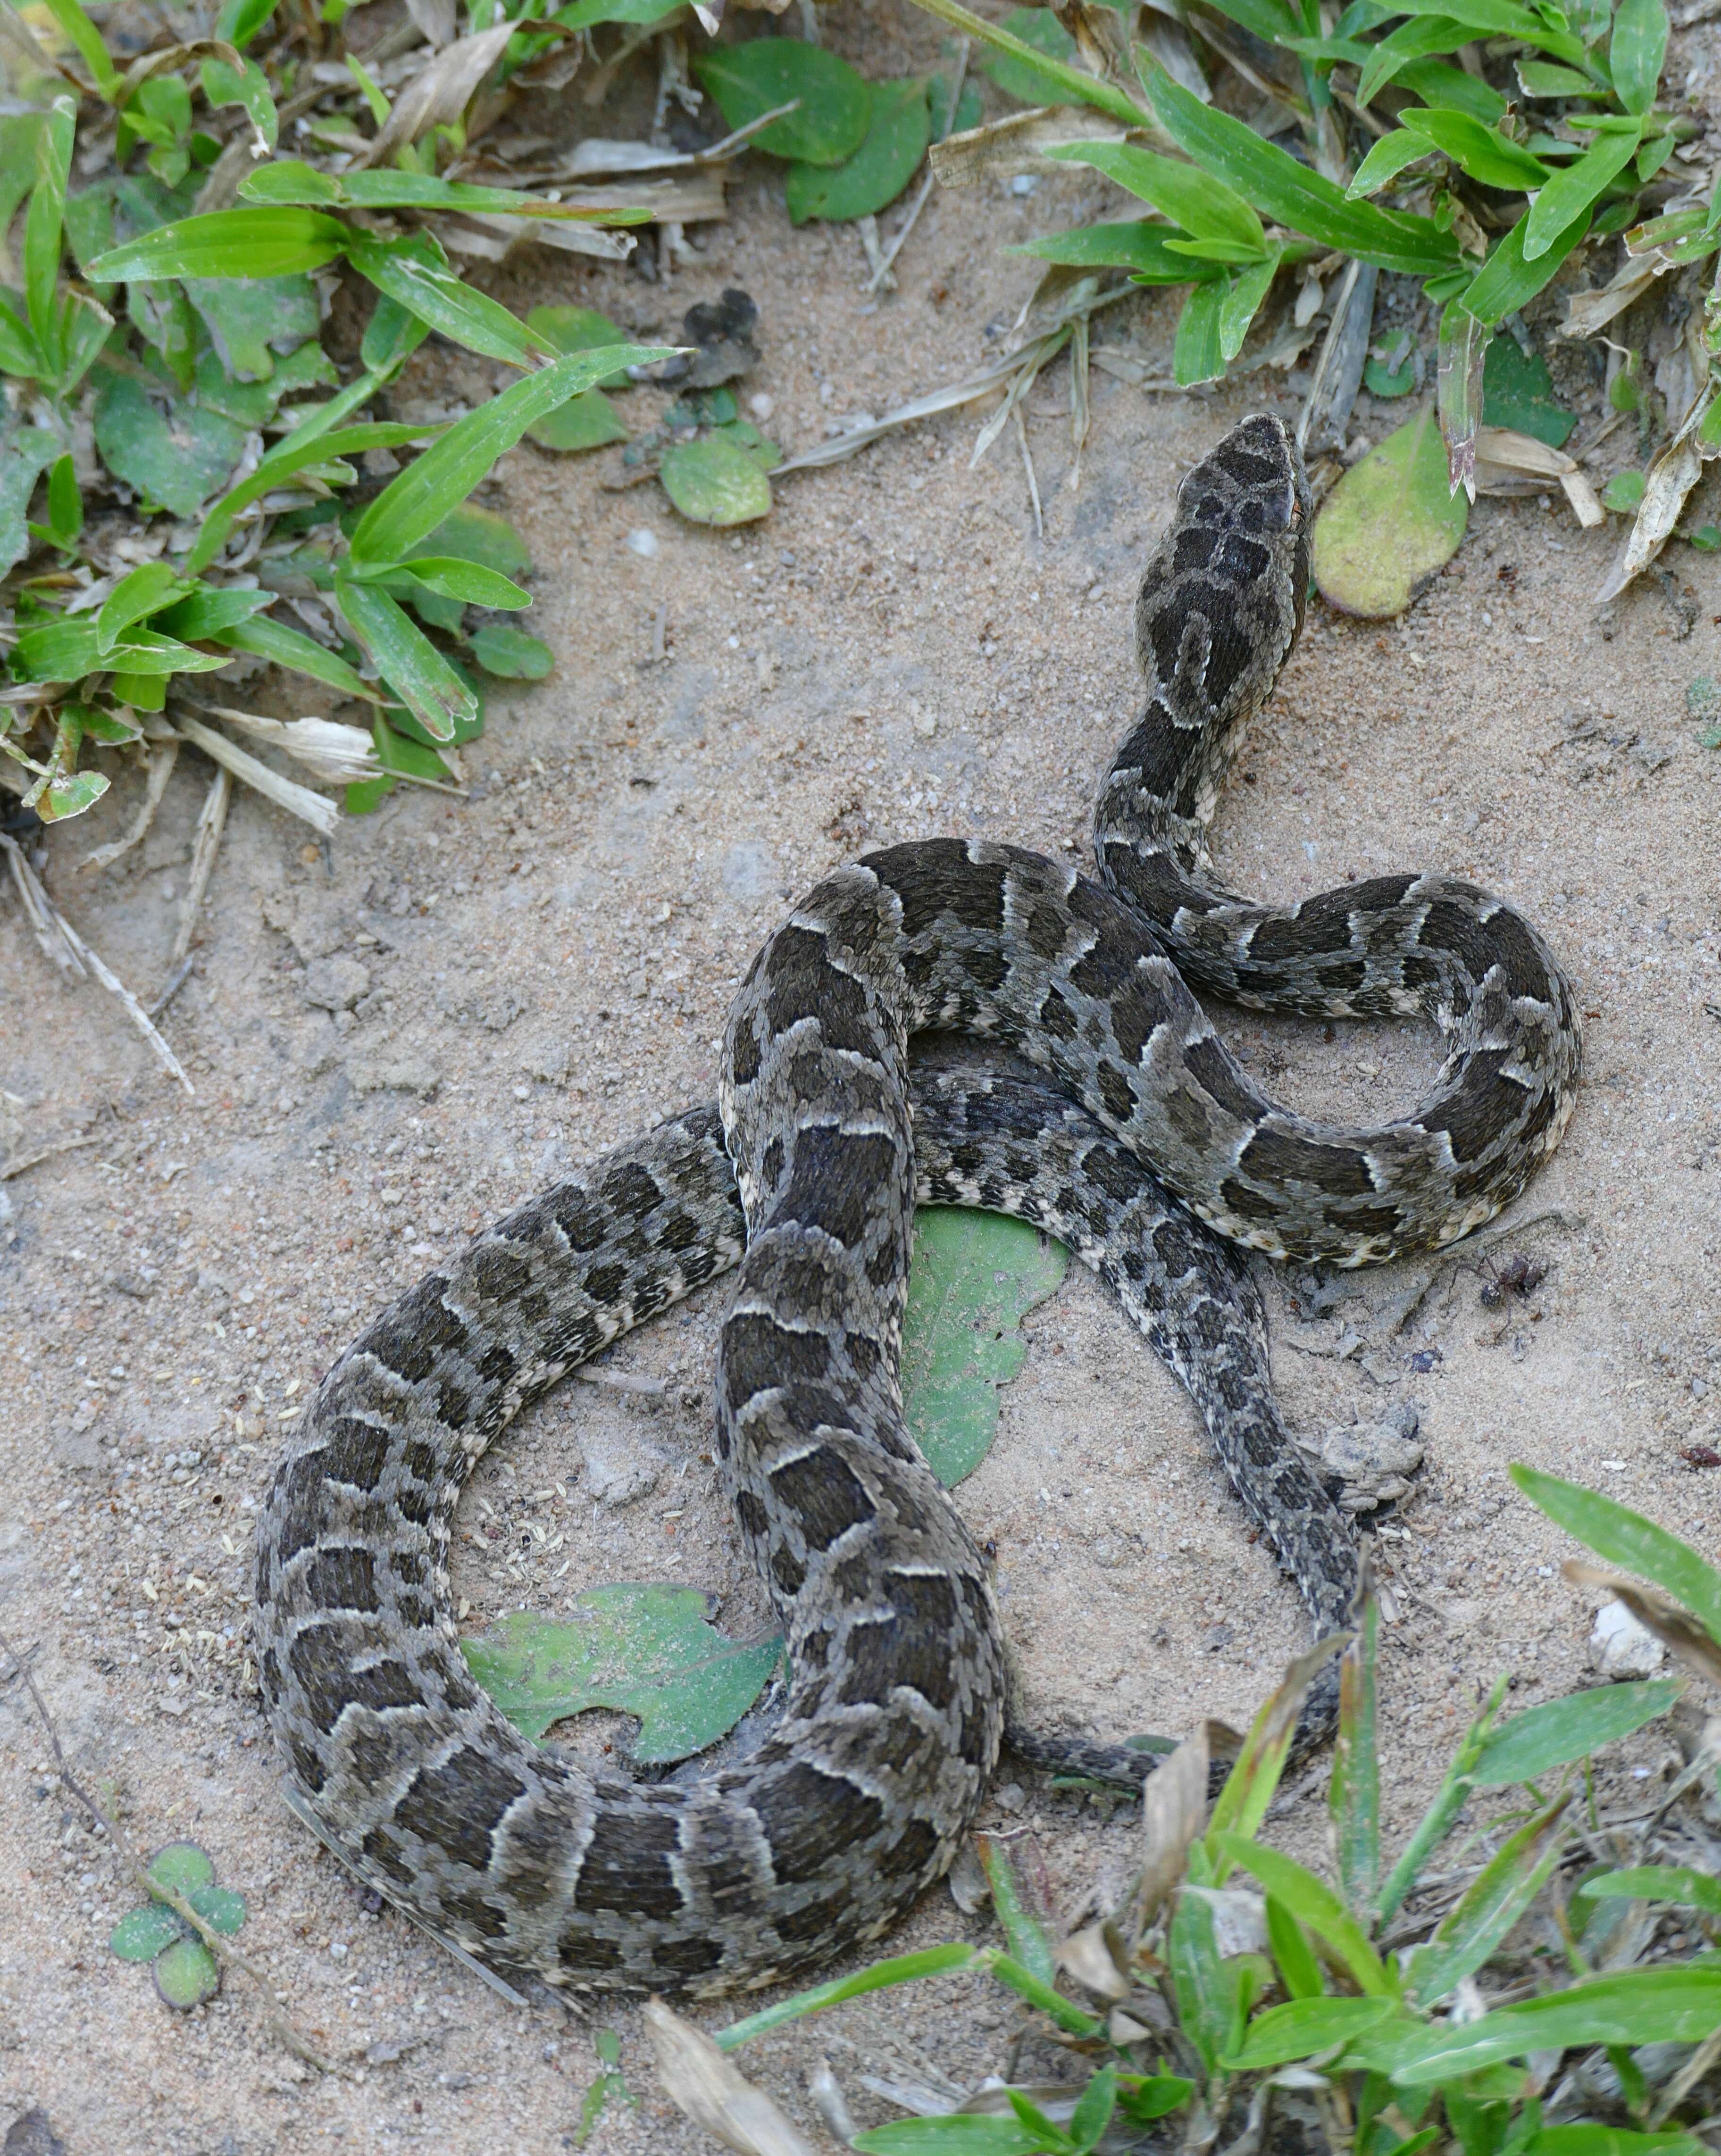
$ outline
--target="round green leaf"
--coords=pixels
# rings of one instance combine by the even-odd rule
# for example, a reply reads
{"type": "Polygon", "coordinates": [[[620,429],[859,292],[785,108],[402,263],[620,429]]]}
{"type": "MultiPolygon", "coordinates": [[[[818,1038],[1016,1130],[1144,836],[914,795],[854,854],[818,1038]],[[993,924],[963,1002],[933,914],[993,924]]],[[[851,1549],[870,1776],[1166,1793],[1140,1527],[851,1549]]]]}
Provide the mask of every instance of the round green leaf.
{"type": "Polygon", "coordinates": [[[641,1722],[634,1757],[660,1763],[690,1756],[727,1732],[757,1698],[781,1654],[781,1640],[737,1643],[711,1625],[712,1599],[696,1589],[663,1584],[619,1583],[586,1591],[576,1598],[572,1619],[563,1622],[517,1611],[482,1637],[460,1642],[471,1673],[509,1719],[532,1740],[541,1739],[555,1722],[598,1705],[634,1715],[641,1722]]]}
{"type": "Polygon", "coordinates": [[[1467,528],[1468,502],[1462,490],[1450,492],[1446,450],[1432,404],[1390,435],[1344,475],[1324,502],[1315,524],[1313,554],[1314,578],[1324,598],[1340,610],[1366,618],[1386,618],[1403,613],[1423,580],[1441,567],[1456,552],[1467,528]]]}
{"type": "Polygon", "coordinates": [[[729,443],[743,452],[763,471],[769,471],[782,461],[782,451],[778,444],[766,437],[750,422],[737,418],[718,426],[713,430],[714,439],[729,443]]]}
{"type": "Polygon", "coordinates": [[[471,639],[471,654],[480,665],[492,675],[506,678],[539,680],[552,670],[555,657],[550,647],[542,640],[506,624],[490,624],[477,629],[471,639]]]}
{"type": "Polygon", "coordinates": [[[790,168],[785,194],[792,222],[798,226],[814,218],[842,222],[878,212],[896,198],[912,178],[930,141],[931,121],[923,79],[874,85],[871,123],[864,140],[850,157],[835,167],[803,162],[790,168]]]}
{"type": "Polygon", "coordinates": [[[695,61],[695,70],[732,131],[789,101],[800,100],[800,109],[775,121],[753,139],[752,146],[780,157],[826,166],[839,165],[858,148],[867,133],[872,101],[871,88],[851,66],[825,48],[789,38],[761,38],[741,45],[716,49],[695,61]]]}
{"type": "Polygon", "coordinates": [[[186,1938],[167,1948],[156,1960],[153,1973],[157,1990],[164,2003],[178,2010],[187,2010],[214,1995],[219,1988],[219,1971],[215,1961],[201,1941],[186,1938]]]}
{"type": "Polygon", "coordinates": [[[527,429],[527,439],[542,449],[560,451],[583,451],[628,439],[628,431],[600,389],[594,388],[569,400],[527,429]]]}
{"type": "Polygon", "coordinates": [[[162,1904],[156,1903],[131,1911],[113,1928],[109,1942],[110,1950],[123,1962],[148,1962],[185,1934],[185,1928],[177,1913],[162,1904]]]}
{"type": "Polygon", "coordinates": [[[1067,1269],[1066,1250],[1024,1221],[962,1209],[927,1209],[917,1213],[902,1349],[902,1383],[907,1426],[929,1465],[945,1487],[953,1486],[974,1471],[990,1450],[999,1414],[999,1390],[1018,1373],[1028,1352],[1018,1330],[1021,1318],[1055,1291],[1067,1269]]]}
{"type": "Polygon", "coordinates": [[[216,1871],[212,1859],[200,1845],[187,1840],[168,1844],[157,1852],[147,1868],[147,1875],[153,1884],[189,1897],[195,1891],[213,1884],[216,1871]]]}
{"type": "Polygon", "coordinates": [[[662,484],[677,510],[691,521],[717,526],[732,526],[765,516],[772,508],[769,481],[746,451],[730,442],[714,437],[671,449],[664,456],[659,470],[662,484]]]}
{"type": "Polygon", "coordinates": [[[1643,500],[1647,487],[1646,474],[1640,470],[1628,469],[1616,475],[1608,481],[1601,496],[1605,508],[1616,512],[1634,511],[1643,500]]]}
{"type": "Polygon", "coordinates": [[[1575,415],[1558,404],[1548,363],[1539,353],[1525,353],[1510,334],[1501,334],[1490,340],[1485,356],[1483,424],[1521,432],[1557,449],[1563,447],[1576,423],[1575,415]]]}
{"type": "MultiPolygon", "coordinates": [[[[542,335],[560,354],[629,343],[629,336],[606,316],[589,307],[570,305],[540,305],[531,310],[526,318],[528,327],[542,335]]],[[[630,379],[624,370],[603,377],[596,386],[600,389],[624,389],[630,387],[630,379]]]]}
{"type": "Polygon", "coordinates": [[[244,1897],[235,1891],[213,1885],[198,1888],[186,1897],[195,1912],[212,1929],[224,1936],[239,1931],[248,1912],[244,1897]]]}

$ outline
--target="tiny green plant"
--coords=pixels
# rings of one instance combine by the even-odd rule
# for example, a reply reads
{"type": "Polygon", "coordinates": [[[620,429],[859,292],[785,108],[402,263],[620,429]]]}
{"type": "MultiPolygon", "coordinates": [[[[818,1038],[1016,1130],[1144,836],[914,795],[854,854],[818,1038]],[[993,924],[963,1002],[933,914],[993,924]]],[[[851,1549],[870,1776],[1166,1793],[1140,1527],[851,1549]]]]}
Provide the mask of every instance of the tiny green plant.
{"type": "MultiPolygon", "coordinates": [[[[1669,1711],[1682,1687],[1670,1680],[1600,1686],[1503,1719],[1503,1676],[1467,1729],[1424,1816],[1395,1853],[1382,1842],[1377,1691],[1379,1605],[1369,1593],[1349,1640],[1331,1640],[1299,1661],[1256,1718],[1209,1810],[1210,1724],[1173,1753],[1147,1785],[1140,1871],[1123,1901],[1103,1920],[1060,1941],[1033,1910],[1000,1841],[982,1841],[1003,1947],[953,1943],[896,1956],[775,2005],[717,2034],[725,2053],[786,2022],[890,1987],[963,1970],[987,1973],[1081,2068],[1077,2079],[1021,2087],[988,2082],[951,2111],[877,2125],[852,2138],[861,2156],[1083,2156],[1096,2148],[1297,2146],[1344,2156],[1587,2156],[1663,2150],[1703,2156],[1721,2046],[1721,1881],[1692,1852],[1713,1845],[1701,1830],[1721,1762],[1709,1741],[1653,1812],[1601,1816],[1590,1763],[1593,1754],[1669,1711]],[[1332,1882],[1261,1838],[1306,1691],[1328,1655],[1342,1647],[1340,1719],[1328,1793],[1332,1882]],[[1504,1793],[1508,1808],[1480,1820],[1486,1793],[1504,1793]]],[[[1638,1581],[1569,1563],[1569,1578],[1618,1594],[1692,1667],[1721,1685],[1721,1574],[1674,1536],[1600,1495],[1520,1467],[1513,1481],[1550,1517],[1638,1581]]]]}
{"type": "Polygon", "coordinates": [[[566,2138],[566,2144],[576,2149],[583,2149],[606,2110],[618,2103],[636,2109],[640,2099],[628,2087],[621,2070],[621,2042],[616,2031],[605,2026],[594,2031],[593,2042],[600,2069],[585,2091],[577,2121],[566,2138]]]}
{"type": "MultiPolygon", "coordinates": [[[[165,2004],[177,2010],[188,2010],[214,1995],[220,1987],[220,1969],[213,1953],[177,1910],[157,1897],[121,1917],[109,1936],[110,1950],[121,1961],[151,1964],[157,1990],[165,2004]]],[[[246,1918],[246,1905],[241,1894],[217,1884],[214,1861],[198,1844],[183,1841],[167,1844],[152,1858],[146,1872],[152,1887],[182,1898],[211,1930],[225,1937],[238,1933],[246,1918]]]]}

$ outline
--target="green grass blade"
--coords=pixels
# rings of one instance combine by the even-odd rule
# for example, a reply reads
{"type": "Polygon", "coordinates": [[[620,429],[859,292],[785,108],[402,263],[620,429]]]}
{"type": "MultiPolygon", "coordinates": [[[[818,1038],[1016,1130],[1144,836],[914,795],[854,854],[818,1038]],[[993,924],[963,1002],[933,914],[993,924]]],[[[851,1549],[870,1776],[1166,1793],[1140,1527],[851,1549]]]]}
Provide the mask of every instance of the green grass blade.
{"type": "Polygon", "coordinates": [[[119,74],[99,31],[78,0],[44,0],[49,12],[84,59],[97,91],[110,102],[120,80],[119,74]]]}
{"type": "Polygon", "coordinates": [[[1318,1963],[1298,1922],[1283,1904],[1270,1894],[1266,1897],[1266,1921],[1269,1948],[1287,1996],[1293,2000],[1318,1998],[1327,1990],[1318,1963]]]}
{"type": "Polygon", "coordinates": [[[1011,1956],[1048,1988],[1052,1986],[1057,1968],[1053,1943],[1028,1906],[1005,1845],[989,1835],[976,1837],[979,1856],[992,1892],[994,1910],[1005,1935],[1011,1956]]]}
{"type": "Polygon", "coordinates": [[[1603,1874],[1585,1881],[1575,1891],[1583,1898],[1638,1898],[1700,1910],[1721,1917],[1721,1880],[1688,1866],[1642,1866],[1603,1874]]]}
{"type": "Polygon", "coordinates": [[[1462,296],[1462,305],[1489,329],[1518,311],[1544,288],[1586,236],[1592,213],[1586,206],[1539,256],[1527,259],[1525,251],[1528,217],[1522,218],[1495,249],[1462,296]]]}
{"type": "Polygon", "coordinates": [[[1205,1840],[1214,1885],[1222,1885],[1230,1866],[1221,1848],[1222,1836],[1230,1834],[1252,1837],[1263,1819],[1282,1774],[1304,1698],[1317,1674],[1345,1644],[1343,1635],[1334,1635],[1321,1641],[1288,1666],[1284,1679],[1257,1713],[1215,1805],[1205,1840]]]}
{"type": "Polygon", "coordinates": [[[1360,75],[1356,95],[1359,105],[1366,105],[1405,66],[1420,59],[1448,54],[1469,42],[1473,33],[1469,27],[1442,16],[1411,17],[1374,47],[1360,75]]]}
{"type": "Polygon", "coordinates": [[[1304,1925],[1323,1939],[1343,1961],[1362,1991],[1371,1994],[1390,1995],[1394,1989],[1391,1979],[1360,1926],[1331,1887],[1283,1853],[1230,1834],[1218,1837],[1223,1853],[1251,1873],[1304,1925]]]}
{"type": "Polygon", "coordinates": [[[356,637],[367,648],[378,672],[435,742],[450,742],[462,723],[469,724],[479,716],[478,701],[471,689],[396,601],[374,584],[362,583],[337,570],[333,590],[340,610],[356,637]]]}
{"type": "Polygon", "coordinates": [[[455,270],[434,258],[422,235],[390,241],[355,238],[347,250],[353,267],[377,289],[442,336],[476,352],[525,368],[553,349],[547,341],[499,302],[465,283],[455,270]]]}
{"type": "Polygon", "coordinates": [[[36,340],[52,364],[58,367],[59,321],[55,303],[62,247],[66,192],[75,130],[76,106],[72,98],[57,97],[37,133],[35,153],[36,177],[27,211],[23,251],[26,307],[36,340]]]}
{"type": "Polygon", "coordinates": [[[316,270],[342,254],[349,238],[347,228],[336,219],[314,209],[283,207],[259,207],[209,213],[167,223],[103,254],[88,266],[88,275],[95,283],[145,281],[170,278],[264,279],[316,270]]]}
{"type": "Polygon", "coordinates": [[[1330,1834],[1344,1902],[1365,1930],[1372,1928],[1380,1881],[1380,1796],[1378,1745],[1377,1663],[1379,1614],[1378,1597],[1371,1590],[1365,1599],[1358,1631],[1345,1651],[1340,1667],[1340,1710],[1329,1788],[1330,1834]]]}
{"type": "Polygon", "coordinates": [[[1222,2062],[1227,2072],[1257,2071],[1306,2059],[1344,2043],[1382,2023],[1395,2013],[1394,2001],[1385,1995],[1360,1998],[1307,1998],[1266,2010],[1249,2024],[1241,2048],[1222,2062]]]}
{"type": "Polygon", "coordinates": [[[1148,117],[1136,103],[1113,85],[1041,52],[1010,33],[974,13],[957,0],[914,0],[921,10],[992,50],[1009,55],[1056,83],[1072,103],[1092,105],[1127,126],[1139,127],[1148,124],[1148,117]]]}
{"type": "Polygon", "coordinates": [[[395,448],[440,434],[440,426],[392,422],[367,424],[345,429],[330,429],[306,421],[265,456],[254,471],[210,508],[183,567],[188,575],[197,575],[216,557],[243,511],[305,468],[348,454],[357,455],[372,448],[395,448]]]}
{"type": "Polygon", "coordinates": [[[1558,1862],[1569,1833],[1565,1818],[1570,1799],[1563,1797],[1514,1834],[1473,1881],[1427,1943],[1416,1948],[1406,1969],[1406,1985],[1421,2007],[1431,2007],[1449,1995],[1464,1979],[1480,1969],[1531,1904],[1558,1862]]]}
{"type": "Polygon", "coordinates": [[[1235,241],[1256,257],[1266,250],[1265,234],[1259,216],[1243,196],[1219,179],[1182,161],[1163,157],[1133,144],[1075,143],[1051,146],[1045,153],[1055,160],[1088,165],[1145,201],[1191,237],[1235,241]]]}
{"type": "Polygon", "coordinates": [[[1472,1772],[1477,1787],[1503,1787],[1533,1781],[1559,1767],[1572,1763],[1630,1734],[1673,1707],[1684,1688],[1680,1680],[1663,1680],[1599,1686],[1532,1708],[1503,1723],[1482,1748],[1472,1772]]]}
{"type": "Polygon", "coordinates": [[[1609,51],[1610,69],[1617,94],[1627,113],[1647,116],[1654,104],[1665,59],[1670,22],[1662,0],[1621,0],[1614,21],[1609,51]]]}
{"type": "Polygon", "coordinates": [[[1415,1885],[1429,1856],[1447,1834],[1472,1789],[1474,1767],[1487,1740],[1505,1692],[1507,1679],[1498,1678],[1482,1712],[1472,1722],[1441,1786],[1381,1891],[1379,1922],[1388,1922],[1415,1885]]]}
{"type": "Polygon", "coordinates": [[[1523,222],[1522,251],[1526,265],[1557,249],[1555,244],[1578,219],[1585,215],[1604,191],[1637,153],[1643,127],[1640,121],[1603,131],[1581,157],[1557,172],[1539,192],[1523,222]]]}
{"type": "Polygon", "coordinates": [[[381,705],[388,700],[336,654],[301,632],[261,614],[235,625],[210,633],[212,640],[233,649],[246,652],[319,681],[344,695],[381,705]]]}
{"type": "Polygon", "coordinates": [[[1159,121],[1197,165],[1235,188],[1263,213],[1289,228],[1390,270],[1419,275],[1436,275],[1459,266],[1456,243],[1424,218],[1382,210],[1371,203],[1349,201],[1341,189],[1255,133],[1246,123],[1206,105],[1176,83],[1156,60],[1148,67],[1150,91],[1159,121]]]}
{"type": "Polygon", "coordinates": [[[961,1971],[984,1960],[983,1950],[960,1943],[950,1943],[883,1959],[848,1976],[810,1988],[713,2034],[720,2051],[729,2052],[782,2024],[877,1991],[927,1977],[961,1971]]]}
{"type": "Polygon", "coordinates": [[[1497,2010],[1467,2025],[1451,2025],[1428,2031],[1415,2056],[1398,2066],[1392,2077],[1401,2087],[1422,2087],[1448,2081],[1507,2060],[1526,2058],[1531,2052],[1597,2045],[1632,2047],[1654,2042],[1700,2043],[1721,2026],[1721,1963],[1713,1961],[1639,1969],[1584,1981],[1564,1990],[1497,2010]]]}
{"type": "Polygon", "coordinates": [[[1721,1645],[1721,1574],[1686,1543],[1642,1516],[1595,1491],[1517,1464],[1509,1470],[1513,1482],[1549,1517],[1606,1560],[1651,1581],[1688,1609],[1721,1645]]]}

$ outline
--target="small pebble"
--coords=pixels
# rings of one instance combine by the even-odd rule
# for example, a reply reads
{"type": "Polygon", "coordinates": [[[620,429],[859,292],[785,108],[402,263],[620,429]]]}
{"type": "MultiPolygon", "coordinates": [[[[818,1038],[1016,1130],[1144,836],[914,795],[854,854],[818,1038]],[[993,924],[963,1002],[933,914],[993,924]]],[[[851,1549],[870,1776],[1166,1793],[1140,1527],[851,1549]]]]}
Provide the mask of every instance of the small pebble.
{"type": "Polygon", "coordinates": [[[763,423],[771,417],[774,410],[774,400],[768,393],[759,392],[753,394],[748,400],[748,408],[756,420],[763,423]]]}
{"type": "Polygon", "coordinates": [[[660,544],[655,534],[648,528],[639,528],[629,533],[625,543],[629,550],[640,557],[649,559],[655,558],[660,552],[660,544]]]}

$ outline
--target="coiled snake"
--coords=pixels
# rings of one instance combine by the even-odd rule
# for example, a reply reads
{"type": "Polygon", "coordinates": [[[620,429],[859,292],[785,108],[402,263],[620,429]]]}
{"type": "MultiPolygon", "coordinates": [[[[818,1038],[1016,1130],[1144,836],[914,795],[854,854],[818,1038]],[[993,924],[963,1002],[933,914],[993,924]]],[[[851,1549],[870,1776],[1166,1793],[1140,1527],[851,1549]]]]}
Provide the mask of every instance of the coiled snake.
{"type": "Polygon", "coordinates": [[[1273,1255],[1355,1265],[1462,1236],[1513,1197],[1559,1138],[1572,1108],[1580,1045],[1569,985],[1537,932],[1505,902],[1442,875],[1378,876],[1279,909],[1226,893],[1210,870],[1205,836],[1223,773],[1302,628],[1310,508],[1297,449],[1276,418],[1236,427],[1181,483],[1174,521],[1144,573],[1136,618],[1148,702],[1101,788],[1096,882],[1014,846],[943,839],[878,851],[819,884],[752,962],[729,1017],[719,1101],[617,1148],[475,1239],[376,1322],[324,1378],[275,1481],[259,1530],[254,1628],[265,1702],[307,1815],[362,1879],[490,1967],[578,1985],[715,1992],[764,1985],[881,1937],[957,1855],[999,1753],[1004,1717],[1004,1646],[985,1561],[905,1430],[896,1368],[914,1202],[977,1204],[1038,1219],[1097,1265],[1196,1397],[1232,1476],[1323,1625],[1343,1615],[1356,1563],[1346,1523],[1286,1445],[1268,1388],[1259,1305],[1240,1259],[1210,1233],[1273,1255]],[[717,1443],[742,1533],[780,1613],[791,1671],[780,1722],[751,1756],[686,1784],[598,1777],[521,1737],[473,1683],[457,1648],[446,1568],[455,1499],[473,1463],[522,1405],[629,1328],[738,1263],[717,1364],[717,1443]],[[1410,1115],[1367,1131],[1318,1125],[1268,1102],[1217,1039],[1191,986],[1263,1009],[1434,1019],[1450,1050],[1431,1099],[1410,1115]],[[907,1041],[927,1028],[968,1034],[1013,1052],[1050,1081],[910,1074],[907,1041]]]}

